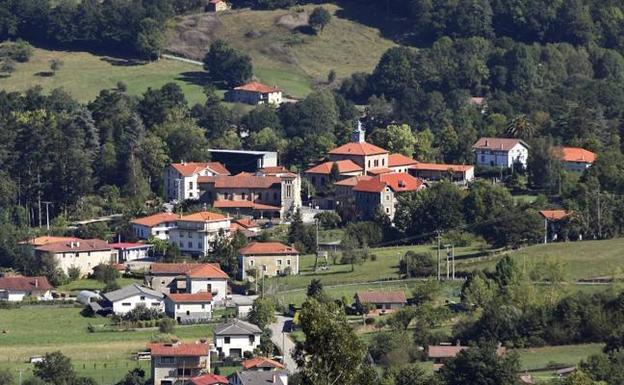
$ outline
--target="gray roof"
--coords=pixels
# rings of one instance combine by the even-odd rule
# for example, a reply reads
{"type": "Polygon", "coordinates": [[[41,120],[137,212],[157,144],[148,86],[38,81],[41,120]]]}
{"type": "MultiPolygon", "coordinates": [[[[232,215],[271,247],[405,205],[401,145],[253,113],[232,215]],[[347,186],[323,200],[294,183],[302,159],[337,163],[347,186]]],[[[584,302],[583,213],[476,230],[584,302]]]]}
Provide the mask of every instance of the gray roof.
{"type": "Polygon", "coordinates": [[[286,385],[281,379],[280,375],[284,376],[288,376],[288,371],[244,371],[233,374],[238,377],[242,385],[263,385],[267,384],[280,385],[286,385]],[[274,375],[276,380],[274,383],[274,375]]]}
{"type": "Polygon", "coordinates": [[[241,335],[258,334],[262,334],[262,330],[257,326],[253,324],[237,319],[234,319],[223,324],[217,325],[214,330],[214,335],[241,335]]]}
{"type": "Polygon", "coordinates": [[[102,294],[106,299],[111,302],[115,302],[121,300],[137,295],[147,295],[155,297],[162,299],[164,298],[164,294],[139,285],[135,283],[130,285],[114,291],[108,293],[102,294]]]}

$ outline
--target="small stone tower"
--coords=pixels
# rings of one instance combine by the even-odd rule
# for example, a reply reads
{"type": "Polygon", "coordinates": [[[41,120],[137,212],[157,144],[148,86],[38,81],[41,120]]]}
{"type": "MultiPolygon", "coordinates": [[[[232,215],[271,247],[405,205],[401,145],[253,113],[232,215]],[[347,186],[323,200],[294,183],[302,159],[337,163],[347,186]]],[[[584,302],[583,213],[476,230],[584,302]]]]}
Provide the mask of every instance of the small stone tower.
{"type": "Polygon", "coordinates": [[[357,128],[353,131],[351,141],[357,143],[361,143],[365,142],[365,134],[366,132],[362,124],[358,119],[357,128]]]}

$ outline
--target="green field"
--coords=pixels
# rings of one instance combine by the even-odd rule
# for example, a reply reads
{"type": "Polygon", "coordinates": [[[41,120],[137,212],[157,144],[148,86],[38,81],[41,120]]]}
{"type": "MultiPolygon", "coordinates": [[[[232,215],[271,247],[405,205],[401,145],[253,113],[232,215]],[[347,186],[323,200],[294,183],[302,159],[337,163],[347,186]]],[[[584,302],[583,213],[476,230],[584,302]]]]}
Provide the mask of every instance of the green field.
{"type": "MultiPolygon", "coordinates": [[[[610,277],[624,269],[624,237],[611,240],[556,243],[528,247],[509,253],[522,267],[525,263],[529,267],[534,264],[549,258],[556,258],[564,262],[569,280],[588,279],[599,277],[610,277]]],[[[491,269],[502,256],[485,260],[459,261],[458,270],[491,269]]]]}
{"type": "Polygon", "coordinates": [[[35,49],[33,57],[26,63],[18,63],[15,71],[9,78],[0,78],[0,89],[8,91],[22,91],[35,86],[41,86],[45,92],[61,87],[72,94],[78,101],[85,102],[93,100],[102,89],[111,89],[116,87],[117,82],[121,81],[127,85],[129,93],[135,95],[141,94],[149,87],[158,88],[169,82],[174,82],[181,86],[189,103],[203,102],[205,98],[201,86],[189,80],[187,74],[202,70],[201,67],[176,61],[164,60],[143,64],[132,64],[120,59],[98,56],[85,52],[53,51],[42,49],[35,49]],[[54,58],[59,59],[64,63],[55,76],[41,76],[41,73],[49,72],[49,61],[54,58]]]}
{"type": "Polygon", "coordinates": [[[571,366],[577,365],[582,360],[593,354],[599,354],[602,350],[603,344],[581,344],[579,345],[549,346],[547,347],[520,349],[516,350],[520,356],[521,366],[523,370],[533,370],[546,368],[550,363],[571,366]]]}
{"type": "MultiPolygon", "coordinates": [[[[62,286],[57,287],[57,290],[64,292],[77,292],[83,290],[100,290],[104,289],[105,285],[103,282],[98,281],[94,279],[79,279],[62,286]]],[[[142,281],[137,279],[129,278],[118,278],[117,282],[120,287],[124,287],[133,283],[142,283],[142,281]]]]}
{"type": "MultiPolygon", "coordinates": [[[[123,376],[126,371],[136,366],[137,362],[132,359],[132,353],[145,349],[146,345],[158,331],[154,329],[137,331],[125,331],[89,333],[86,327],[90,324],[97,326],[109,325],[109,320],[101,317],[87,318],[80,315],[81,308],[39,305],[40,306],[25,306],[19,309],[0,310],[0,363],[0,368],[7,367],[13,370],[22,369],[27,373],[33,368],[27,361],[29,357],[59,350],[71,358],[77,371],[81,375],[92,376],[102,384],[112,384],[123,376]]],[[[175,334],[182,340],[194,341],[200,338],[212,337],[211,325],[198,325],[196,326],[177,326],[175,334]]],[[[149,362],[142,361],[141,366],[145,368],[149,367],[149,362]]]]}

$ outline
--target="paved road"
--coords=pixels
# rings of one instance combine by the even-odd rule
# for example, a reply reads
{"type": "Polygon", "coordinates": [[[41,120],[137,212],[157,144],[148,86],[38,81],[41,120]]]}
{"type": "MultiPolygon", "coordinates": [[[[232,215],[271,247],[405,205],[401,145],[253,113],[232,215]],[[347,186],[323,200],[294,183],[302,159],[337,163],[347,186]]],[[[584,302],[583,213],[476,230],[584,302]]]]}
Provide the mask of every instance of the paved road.
{"type": "Polygon", "coordinates": [[[280,315],[276,315],[277,319],[275,323],[268,325],[272,332],[272,341],[279,349],[281,351],[284,358],[284,363],[287,369],[293,374],[297,369],[297,366],[293,358],[292,353],[295,347],[295,343],[290,339],[289,334],[284,332],[286,323],[292,322],[292,318],[280,315]]]}

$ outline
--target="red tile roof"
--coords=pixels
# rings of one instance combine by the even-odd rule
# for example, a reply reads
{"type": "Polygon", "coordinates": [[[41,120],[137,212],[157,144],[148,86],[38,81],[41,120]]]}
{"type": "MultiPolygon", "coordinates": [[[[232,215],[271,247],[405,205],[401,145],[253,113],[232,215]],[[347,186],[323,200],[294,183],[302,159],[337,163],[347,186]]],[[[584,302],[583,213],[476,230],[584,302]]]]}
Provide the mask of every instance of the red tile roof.
{"type": "Polygon", "coordinates": [[[225,189],[238,188],[263,189],[271,188],[273,185],[282,183],[280,177],[272,176],[263,176],[246,173],[241,173],[234,176],[220,176],[206,181],[214,184],[214,187],[218,189],[221,188],[225,189]]]}
{"type": "Polygon", "coordinates": [[[509,151],[518,144],[522,144],[524,146],[528,148],[528,145],[523,141],[519,139],[509,138],[497,138],[483,137],[478,140],[473,146],[474,149],[492,150],[496,150],[509,151]]]}
{"type": "Polygon", "coordinates": [[[266,175],[287,173],[291,172],[288,169],[283,166],[274,166],[270,167],[265,167],[258,170],[259,172],[264,174],[266,175]]]}
{"type": "Polygon", "coordinates": [[[569,162],[585,163],[592,164],[596,159],[596,154],[590,151],[586,150],[582,148],[572,147],[560,147],[555,149],[555,150],[562,161],[569,162]]]}
{"type": "Polygon", "coordinates": [[[388,153],[388,151],[384,149],[369,143],[365,142],[351,142],[330,151],[329,150],[329,154],[336,155],[356,155],[361,156],[383,154],[388,153]]]}
{"type": "Polygon", "coordinates": [[[374,175],[380,175],[385,174],[392,173],[393,170],[390,169],[385,167],[378,167],[376,168],[372,168],[367,170],[367,174],[374,175]]]}
{"type": "Polygon", "coordinates": [[[148,227],[153,227],[166,222],[174,222],[179,219],[179,215],[171,213],[159,213],[149,216],[135,219],[131,221],[131,223],[148,227]]]}
{"type": "Polygon", "coordinates": [[[122,242],[120,243],[114,243],[108,244],[114,249],[120,249],[124,250],[126,249],[143,248],[150,247],[153,245],[144,243],[136,242],[135,243],[129,242],[122,242]]]}
{"type": "Polygon", "coordinates": [[[404,291],[390,291],[386,292],[370,291],[365,291],[363,292],[357,292],[356,295],[360,302],[361,303],[370,303],[374,304],[379,303],[399,303],[403,304],[407,303],[407,300],[404,291]]]}
{"type": "Polygon", "coordinates": [[[166,296],[170,298],[174,303],[202,303],[211,302],[213,298],[211,293],[205,292],[192,293],[194,294],[189,293],[173,294],[166,294],[166,296]]]}
{"type": "Polygon", "coordinates": [[[542,210],[538,212],[540,213],[539,214],[546,219],[552,221],[558,221],[570,215],[571,213],[565,210],[542,210]]]}
{"type": "Polygon", "coordinates": [[[465,172],[469,170],[474,168],[474,166],[470,165],[441,164],[433,163],[418,163],[409,167],[412,169],[427,171],[444,171],[461,172],[465,172]]]}
{"type": "Polygon", "coordinates": [[[212,374],[206,374],[196,377],[194,377],[189,380],[191,384],[196,385],[229,385],[229,380],[225,377],[220,375],[212,374]]]}
{"type": "Polygon", "coordinates": [[[317,165],[310,168],[305,171],[306,173],[323,174],[330,174],[333,167],[334,163],[337,165],[339,173],[343,173],[358,172],[364,169],[351,160],[341,160],[335,162],[331,161],[325,162],[317,165]]]}
{"type": "Polygon", "coordinates": [[[262,204],[249,201],[245,200],[236,201],[224,200],[213,201],[213,207],[222,209],[231,208],[239,208],[243,209],[244,208],[261,211],[278,211],[282,210],[279,207],[262,204]]]}
{"type": "Polygon", "coordinates": [[[447,345],[429,345],[428,348],[428,358],[452,358],[456,356],[461,351],[469,349],[469,346],[447,345]]]}
{"type": "Polygon", "coordinates": [[[245,228],[255,228],[259,227],[258,223],[251,218],[242,218],[235,220],[235,223],[245,228]]]}
{"type": "Polygon", "coordinates": [[[387,187],[391,188],[395,193],[399,192],[416,191],[423,187],[424,185],[423,181],[406,173],[391,173],[379,175],[369,180],[363,180],[358,182],[353,189],[355,191],[376,193],[380,193],[387,187]]]}
{"type": "Polygon", "coordinates": [[[186,276],[192,278],[219,278],[228,279],[229,277],[225,272],[221,270],[217,264],[199,264],[195,267],[185,272],[186,276]]]}
{"type": "Polygon", "coordinates": [[[218,162],[186,162],[182,163],[172,163],[171,166],[175,169],[182,175],[186,177],[191,176],[200,172],[206,169],[210,170],[214,173],[220,175],[229,175],[230,173],[224,165],[218,162]]]}
{"type": "Polygon", "coordinates": [[[338,181],[334,183],[334,185],[341,186],[345,186],[352,187],[356,185],[359,181],[372,179],[374,177],[367,175],[361,175],[359,176],[355,176],[338,181]]]}
{"type": "Polygon", "coordinates": [[[151,352],[151,356],[207,356],[209,353],[209,345],[205,343],[182,343],[178,342],[173,344],[155,343],[149,344],[148,348],[151,352]]]}
{"type": "Polygon", "coordinates": [[[257,82],[250,82],[242,85],[234,88],[234,90],[251,91],[249,92],[267,93],[280,92],[282,91],[278,88],[274,87],[270,87],[261,83],[257,82]]]}
{"type": "Polygon", "coordinates": [[[211,222],[227,220],[227,217],[221,214],[205,211],[189,214],[178,219],[181,221],[196,222],[211,222]]]}
{"type": "Polygon", "coordinates": [[[269,359],[265,357],[255,357],[250,359],[242,361],[241,365],[242,365],[243,369],[248,370],[252,368],[265,368],[270,367],[280,369],[284,369],[285,367],[284,365],[274,360],[269,359]]]}
{"type": "Polygon", "coordinates": [[[283,244],[279,242],[253,242],[240,249],[239,252],[242,255],[288,255],[299,254],[299,251],[292,247],[283,244]]]}
{"type": "Polygon", "coordinates": [[[418,163],[417,161],[409,157],[402,154],[394,153],[396,154],[390,154],[388,157],[388,167],[395,167],[408,165],[412,165],[418,163]]]}
{"type": "Polygon", "coordinates": [[[111,246],[105,241],[97,239],[88,239],[71,242],[59,242],[51,243],[35,248],[39,251],[54,253],[75,252],[103,251],[106,250],[111,250],[111,246]]]}
{"type": "Polygon", "coordinates": [[[53,289],[53,287],[48,281],[46,277],[42,276],[31,277],[19,276],[14,277],[0,277],[0,290],[19,291],[31,292],[32,291],[45,291],[53,289]]]}
{"type": "Polygon", "coordinates": [[[25,240],[18,243],[21,244],[25,244],[37,247],[38,246],[42,246],[50,243],[63,242],[79,241],[81,238],[69,237],[45,236],[41,236],[34,238],[25,240]]]}
{"type": "Polygon", "coordinates": [[[185,275],[190,274],[193,270],[195,278],[202,274],[206,274],[206,277],[212,277],[212,274],[216,278],[228,277],[226,273],[221,270],[219,264],[215,263],[200,264],[196,263],[152,263],[150,266],[150,274],[168,274],[185,275]],[[206,266],[211,266],[212,268],[203,268],[206,266]]]}

